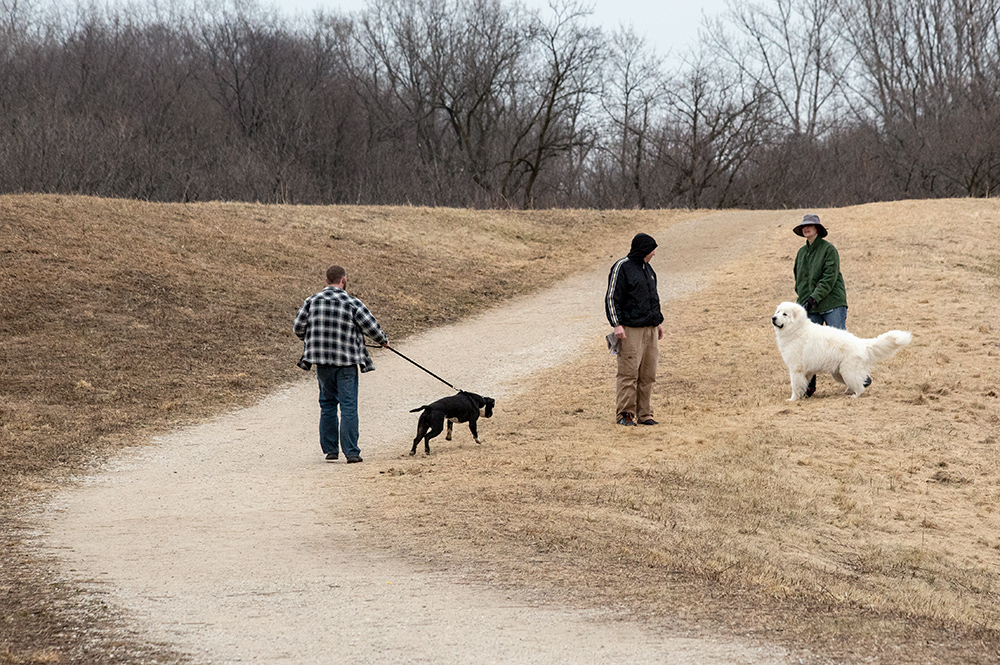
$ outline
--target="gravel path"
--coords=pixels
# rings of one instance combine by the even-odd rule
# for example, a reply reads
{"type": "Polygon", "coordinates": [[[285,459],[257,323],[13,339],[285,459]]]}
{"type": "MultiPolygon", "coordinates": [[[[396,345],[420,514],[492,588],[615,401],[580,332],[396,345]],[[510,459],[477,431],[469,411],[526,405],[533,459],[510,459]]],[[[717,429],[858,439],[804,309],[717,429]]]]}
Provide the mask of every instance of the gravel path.
{"type": "MultiPolygon", "coordinates": [[[[363,547],[372,527],[364,511],[365,493],[374,490],[378,463],[408,451],[416,421],[409,409],[449,393],[447,388],[389,352],[377,352],[378,371],[361,376],[362,465],[324,463],[317,442],[318,405],[314,374],[246,409],[159,438],[55,496],[42,518],[45,544],[57,551],[68,573],[110,596],[150,639],[170,643],[202,662],[223,663],[514,663],[784,663],[787,655],[780,649],[723,640],[680,638],[636,624],[614,621],[598,612],[552,606],[530,592],[504,591],[420,568],[418,564],[363,547]]],[[[411,338],[396,348],[462,387],[502,399],[528,387],[533,371],[566,362],[583,345],[596,343],[608,330],[601,307],[609,261],[594,270],[461,323],[411,338]],[[554,336],[537,336],[543,320],[554,336]]],[[[778,223],[773,215],[733,213],[688,222],[654,234],[660,244],[655,262],[665,299],[699,287],[699,275],[753,243],[752,229],[778,223]]],[[[489,444],[489,420],[479,430],[489,444]]]]}

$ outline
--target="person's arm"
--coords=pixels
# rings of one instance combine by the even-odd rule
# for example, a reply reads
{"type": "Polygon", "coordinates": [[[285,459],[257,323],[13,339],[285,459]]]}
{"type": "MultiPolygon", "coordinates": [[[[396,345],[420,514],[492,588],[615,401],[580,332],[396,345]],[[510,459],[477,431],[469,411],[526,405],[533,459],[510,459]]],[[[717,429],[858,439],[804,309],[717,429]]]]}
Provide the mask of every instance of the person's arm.
{"type": "Polygon", "coordinates": [[[800,271],[805,269],[804,261],[805,259],[805,246],[803,246],[796,255],[793,265],[793,272],[794,286],[798,303],[802,304],[806,298],[811,294],[811,286],[806,283],[805,275],[800,276],[800,271]]]}
{"type": "Polygon", "coordinates": [[[626,339],[625,327],[619,322],[618,313],[620,309],[621,296],[624,286],[625,278],[621,270],[624,260],[623,258],[614,264],[609,275],[608,288],[605,301],[606,313],[609,322],[612,326],[615,337],[619,339],[626,339]]]}
{"type": "Polygon", "coordinates": [[[364,334],[376,341],[384,347],[388,345],[388,338],[379,325],[375,317],[361,301],[357,301],[357,306],[354,314],[355,322],[364,334]]]}
{"type": "Polygon", "coordinates": [[[293,332],[300,340],[304,340],[308,329],[310,301],[307,299],[299,310],[293,322],[293,332]]]}

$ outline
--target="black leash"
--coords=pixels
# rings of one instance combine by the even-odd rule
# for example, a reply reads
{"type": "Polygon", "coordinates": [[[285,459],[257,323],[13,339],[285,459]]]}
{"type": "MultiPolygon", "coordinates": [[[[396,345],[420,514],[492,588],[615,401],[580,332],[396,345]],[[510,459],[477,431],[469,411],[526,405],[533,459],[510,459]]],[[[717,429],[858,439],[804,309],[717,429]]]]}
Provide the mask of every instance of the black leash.
{"type": "Polygon", "coordinates": [[[365,345],[371,348],[386,348],[394,353],[440,381],[455,390],[461,392],[458,388],[424,367],[414,361],[390,346],[386,345],[383,347],[379,345],[365,345]]]}

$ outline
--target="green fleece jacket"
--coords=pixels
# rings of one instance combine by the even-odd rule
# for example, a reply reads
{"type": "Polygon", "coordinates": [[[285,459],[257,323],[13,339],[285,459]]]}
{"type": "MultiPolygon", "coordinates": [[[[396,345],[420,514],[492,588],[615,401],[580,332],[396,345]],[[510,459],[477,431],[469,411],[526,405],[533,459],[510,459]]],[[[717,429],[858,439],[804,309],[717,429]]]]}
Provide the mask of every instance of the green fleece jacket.
{"type": "Polygon", "coordinates": [[[798,298],[798,303],[802,304],[810,296],[818,303],[812,312],[821,313],[842,306],[847,307],[846,288],[839,266],[839,255],[835,247],[823,238],[818,238],[811,244],[807,243],[798,251],[794,266],[795,288],[798,298]]]}

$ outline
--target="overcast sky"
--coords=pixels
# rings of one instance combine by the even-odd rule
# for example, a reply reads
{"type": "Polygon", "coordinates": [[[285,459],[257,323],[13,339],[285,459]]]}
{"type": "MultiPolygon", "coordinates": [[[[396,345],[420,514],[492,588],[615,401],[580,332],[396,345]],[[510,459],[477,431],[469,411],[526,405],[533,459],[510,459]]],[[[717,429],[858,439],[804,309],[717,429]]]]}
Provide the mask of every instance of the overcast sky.
{"type": "MultiPolygon", "coordinates": [[[[594,11],[591,20],[611,31],[621,24],[632,25],[638,35],[643,35],[661,56],[671,55],[677,57],[697,42],[698,30],[702,23],[702,15],[717,16],[725,10],[725,0],[592,0],[594,11]]],[[[308,13],[317,8],[347,12],[358,11],[366,5],[365,0],[261,0],[262,5],[273,4],[287,14],[308,13]]],[[[548,9],[548,0],[523,0],[529,7],[548,9]]]]}

